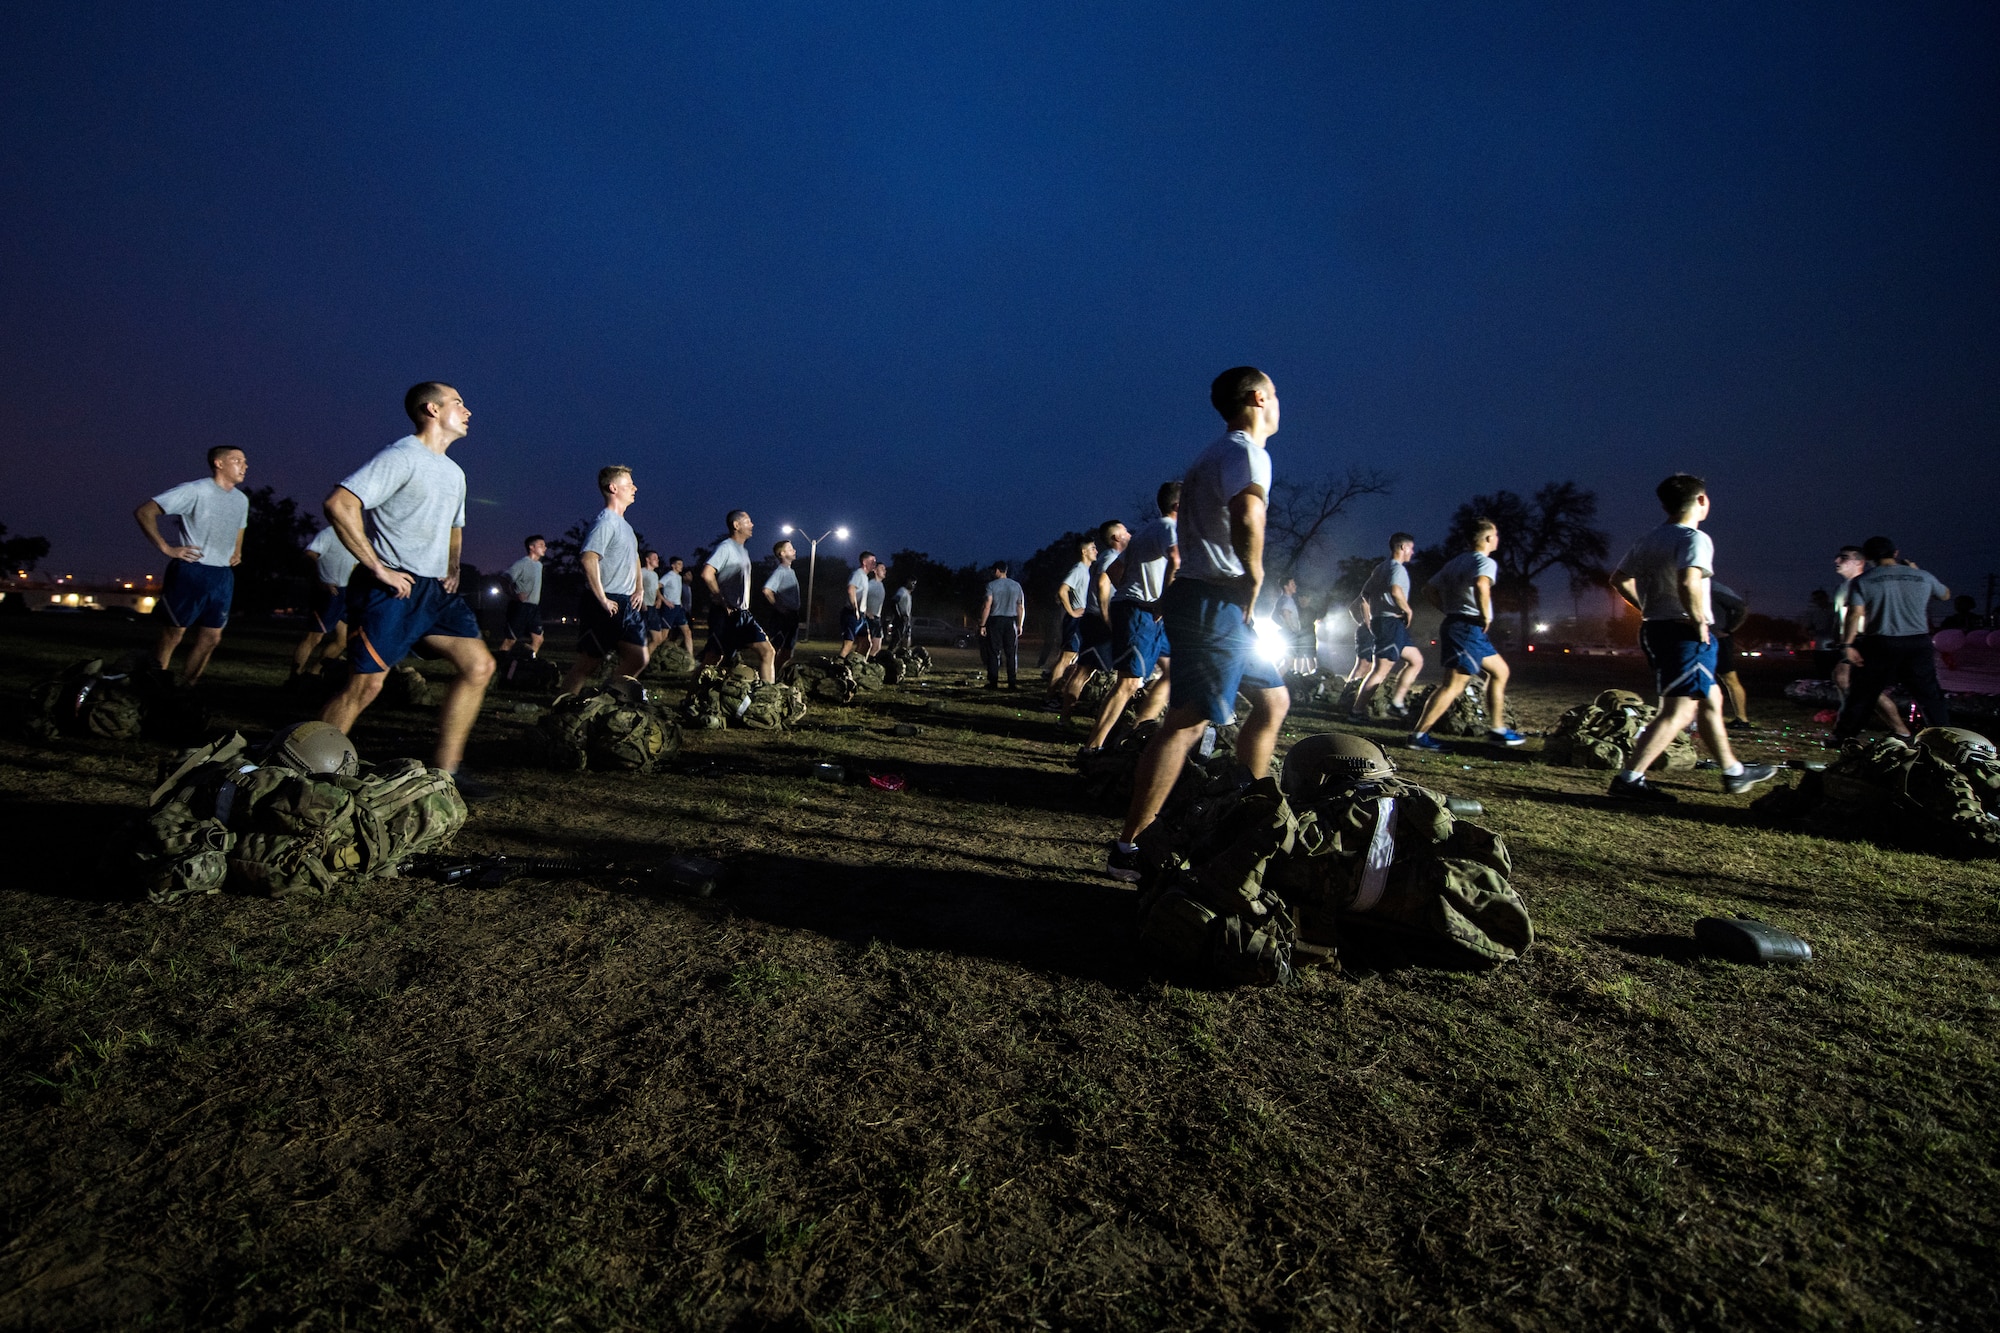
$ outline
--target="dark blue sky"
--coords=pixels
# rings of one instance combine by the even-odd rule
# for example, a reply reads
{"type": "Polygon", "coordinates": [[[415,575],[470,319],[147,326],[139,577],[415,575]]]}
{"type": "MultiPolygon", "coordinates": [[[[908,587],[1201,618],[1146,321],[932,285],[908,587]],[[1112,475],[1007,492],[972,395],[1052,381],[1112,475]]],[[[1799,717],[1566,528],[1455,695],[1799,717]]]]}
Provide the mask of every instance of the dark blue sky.
{"type": "Polygon", "coordinates": [[[1573,478],[1599,491],[1617,549],[1657,520],[1650,488],[1675,468],[1710,477],[1722,575],[1785,611],[1820,581],[1832,545],[1884,530],[1956,586],[2000,567],[1990,539],[2000,486],[2000,30],[1993,5],[1173,5],[379,6],[10,6],[0,29],[0,522],[53,539],[57,567],[136,572],[155,563],[127,516],[145,494],[199,473],[206,444],[243,444],[256,482],[311,500],[402,431],[400,391],[419,377],[449,379],[475,409],[474,434],[454,451],[472,481],[467,554],[490,568],[530,529],[558,530],[595,509],[593,471],[612,460],[638,469],[640,528],[668,549],[705,542],[739,504],[774,538],[777,522],[848,523],[878,551],[913,545],[953,562],[1028,552],[1062,529],[1120,512],[1217,433],[1204,390],[1217,369],[1252,361],[1278,378],[1286,419],[1273,451],[1280,477],[1372,463],[1402,480],[1339,533],[1339,555],[1373,549],[1392,525],[1437,540],[1453,507],[1473,492],[1573,478]]]}

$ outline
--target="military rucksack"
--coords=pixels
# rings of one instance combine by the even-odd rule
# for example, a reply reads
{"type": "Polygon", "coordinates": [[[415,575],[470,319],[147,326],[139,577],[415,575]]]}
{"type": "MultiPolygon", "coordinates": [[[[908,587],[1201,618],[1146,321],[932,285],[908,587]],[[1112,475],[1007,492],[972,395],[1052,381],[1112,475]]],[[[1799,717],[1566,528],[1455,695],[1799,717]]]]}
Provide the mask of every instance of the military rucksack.
{"type": "Polygon", "coordinates": [[[604,771],[650,772],[679,753],[682,740],[681,728],[676,719],[651,702],[633,702],[605,687],[587,686],[575,693],[559,697],[537,724],[544,759],[551,767],[571,771],[589,768],[604,771]]]}
{"type": "Polygon", "coordinates": [[[460,829],[468,813],[450,775],[411,759],[361,766],[354,776],[309,773],[272,762],[255,762],[240,732],[181,754],[165,766],[133,849],[150,897],[156,904],[219,891],[227,884],[279,895],[325,893],[343,880],[391,876],[410,855],[438,850],[460,829]]]}
{"type": "Polygon", "coordinates": [[[431,706],[437,699],[437,688],[425,674],[410,665],[400,664],[393,667],[386,673],[380,697],[382,703],[392,706],[419,708],[431,706]]]}
{"type": "Polygon", "coordinates": [[[887,684],[885,671],[882,665],[875,661],[862,657],[859,653],[851,655],[846,659],[850,666],[854,681],[858,689],[871,692],[883,688],[887,684]]]}
{"type": "Polygon", "coordinates": [[[671,679],[687,676],[695,671],[697,663],[695,658],[678,642],[669,640],[651,654],[644,677],[661,677],[671,679]]]}
{"type": "Polygon", "coordinates": [[[1137,906],[1139,945],[1156,963],[1175,971],[1222,984],[1280,985],[1290,980],[1296,927],[1284,899],[1266,888],[1267,870],[1293,848],[1299,828],[1275,781],[1268,777],[1246,785],[1231,784],[1195,799],[1179,817],[1157,819],[1140,839],[1141,859],[1148,869],[1137,906]]]}
{"type": "Polygon", "coordinates": [[[1775,790],[1753,802],[1752,809],[1769,817],[1803,820],[1809,828],[1836,835],[1858,833],[1870,838],[1944,855],[1971,857],[2000,857],[2000,761],[1976,754],[1961,755],[1955,764],[1947,755],[1885,738],[1852,738],[1823,772],[1807,772],[1797,788],[1775,790]]]}
{"type": "Polygon", "coordinates": [[[676,710],[676,716],[683,728],[694,731],[723,729],[728,725],[729,715],[721,693],[726,674],[720,667],[703,666],[696,673],[683,700],[676,710]]]}
{"type": "MultiPolygon", "coordinates": [[[[1131,800],[1134,777],[1141,755],[1157,734],[1161,723],[1157,719],[1135,724],[1128,708],[1100,749],[1080,755],[1076,762],[1085,795],[1107,809],[1123,809],[1131,800]]],[[[1163,808],[1163,814],[1184,807],[1200,789],[1237,771],[1234,747],[1239,728],[1232,724],[1220,728],[1208,727],[1190,751],[1182,773],[1163,808]]]]}
{"type": "MultiPolygon", "coordinates": [[[[1618,771],[1628,768],[1640,734],[1656,714],[1657,709],[1629,690],[1607,689],[1587,703],[1568,709],[1545,741],[1542,753],[1553,763],[1589,769],[1618,771]]],[[[1689,769],[1696,765],[1697,755],[1693,743],[1685,732],[1677,732],[1663,757],[1662,766],[1668,769],[1689,769]]]]}
{"type": "Polygon", "coordinates": [[[132,740],[144,735],[184,743],[198,736],[207,725],[206,710],[191,691],[176,688],[171,675],[135,652],[108,663],[96,658],[75,663],[30,690],[30,706],[24,726],[31,738],[50,742],[63,735],[89,736],[118,741],[132,740]]]}
{"type": "MultiPolygon", "coordinates": [[[[1471,679],[1439,720],[1431,729],[1432,734],[1466,737],[1484,737],[1490,727],[1485,707],[1486,681],[1483,675],[1471,679]]],[[[1411,694],[1407,706],[1412,723],[1423,716],[1439,686],[1433,685],[1411,694]]],[[[1385,691],[1378,690],[1376,697],[1386,706],[1382,716],[1387,717],[1385,691]]]]}
{"type": "Polygon", "coordinates": [[[804,695],[791,684],[760,682],[751,691],[748,704],[739,719],[744,727],[761,730],[786,730],[797,726],[805,717],[807,709],[804,695]]]}
{"type": "Polygon", "coordinates": [[[858,688],[848,659],[831,656],[794,657],[778,673],[779,682],[796,687],[804,697],[838,705],[850,705],[858,688]]]}
{"type": "Polygon", "coordinates": [[[497,659],[496,683],[505,688],[546,695],[556,690],[562,682],[563,671],[553,662],[536,654],[525,644],[517,644],[497,659]]]}

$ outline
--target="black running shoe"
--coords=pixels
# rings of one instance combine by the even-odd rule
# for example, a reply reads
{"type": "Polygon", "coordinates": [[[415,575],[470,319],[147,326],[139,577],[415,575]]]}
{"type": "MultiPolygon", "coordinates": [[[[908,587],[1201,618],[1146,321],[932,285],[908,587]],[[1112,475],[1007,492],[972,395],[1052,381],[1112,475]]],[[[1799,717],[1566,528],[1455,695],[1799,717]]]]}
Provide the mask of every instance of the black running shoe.
{"type": "Polygon", "coordinates": [[[1679,799],[1673,794],[1654,787],[1642,777],[1630,781],[1620,775],[1614,777],[1610,784],[1608,793],[1612,798],[1640,803],[1661,804],[1673,804],[1679,799]]]}
{"type": "Polygon", "coordinates": [[[1744,772],[1733,776],[1725,774],[1723,778],[1723,789],[1729,794],[1739,794],[1762,782],[1771,779],[1778,771],[1776,766],[1768,764],[1751,764],[1746,766],[1744,772]]]}
{"type": "Polygon", "coordinates": [[[1141,877],[1141,871],[1138,848],[1134,847],[1128,850],[1121,847],[1115,839],[1107,848],[1106,873],[1111,878],[1128,883],[1137,883],[1141,877]]]}

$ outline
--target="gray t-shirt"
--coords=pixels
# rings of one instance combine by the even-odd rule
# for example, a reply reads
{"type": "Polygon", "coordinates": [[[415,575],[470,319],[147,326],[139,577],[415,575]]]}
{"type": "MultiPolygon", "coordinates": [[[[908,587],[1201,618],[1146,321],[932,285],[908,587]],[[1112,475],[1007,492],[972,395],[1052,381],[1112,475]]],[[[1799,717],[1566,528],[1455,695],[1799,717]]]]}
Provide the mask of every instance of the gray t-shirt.
{"type": "Polygon", "coordinates": [[[180,484],[153,498],[165,515],[158,525],[163,539],[171,546],[194,546],[202,551],[197,563],[227,569],[236,551],[237,536],[247,525],[249,499],[241,488],[224,489],[210,477],[180,484]]]}
{"type": "MultiPolygon", "coordinates": [[[[1614,583],[1628,577],[1634,580],[1644,620],[1693,622],[1680,597],[1682,570],[1693,567],[1712,579],[1714,567],[1713,539],[1693,526],[1670,522],[1658,527],[1634,544],[1612,575],[1614,583]]],[[[1704,590],[1701,620],[1710,623],[1714,618],[1704,590]]]]}
{"type": "Polygon", "coordinates": [[[992,601],[989,618],[1016,619],[1020,614],[1024,604],[1024,593],[1020,584],[1011,578],[1003,576],[990,581],[985,591],[992,601]]]}
{"type": "Polygon", "coordinates": [[[597,554],[599,558],[599,580],[605,595],[632,597],[639,592],[639,560],[636,533],[622,515],[607,507],[596,517],[579,554],[597,554]]]}
{"type": "Polygon", "coordinates": [[[1105,549],[1100,552],[1091,566],[1084,601],[1086,612],[1098,615],[1102,610],[1099,599],[1099,576],[1109,569],[1121,553],[1114,549],[1105,549]]]}
{"type": "Polygon", "coordinates": [[[670,570],[661,573],[661,586],[662,600],[667,607],[684,606],[684,581],[683,574],[670,570]]]}
{"type": "Polygon", "coordinates": [[[516,599],[532,604],[538,604],[542,590],[543,568],[541,561],[525,554],[509,568],[508,573],[516,599]]]}
{"type": "Polygon", "coordinates": [[[658,571],[643,566],[640,570],[640,596],[639,604],[641,608],[650,609],[657,606],[660,581],[658,571]]]}
{"type": "Polygon", "coordinates": [[[879,579],[871,577],[868,582],[864,596],[865,614],[871,617],[879,617],[884,604],[886,589],[885,584],[879,579]]]}
{"type": "Polygon", "coordinates": [[[1852,580],[1849,588],[1850,602],[1863,608],[1862,633],[1890,636],[1926,635],[1930,632],[1927,617],[1927,602],[1932,599],[1946,599],[1949,591],[1929,571],[1893,564],[1874,566],[1852,580]]]}
{"type": "Polygon", "coordinates": [[[896,615],[900,618],[906,619],[911,616],[913,608],[913,597],[910,589],[906,586],[897,589],[893,598],[896,615]]]}
{"type": "Polygon", "coordinates": [[[1405,603],[1409,598],[1412,586],[1407,564],[1393,559],[1385,559],[1374,568],[1363,587],[1362,594],[1367,600],[1373,616],[1392,616],[1400,619],[1404,615],[1391,594],[1393,588],[1403,591],[1405,603]]]}
{"type": "Polygon", "coordinates": [[[336,530],[329,526],[321,530],[307,546],[307,550],[315,557],[318,577],[321,581],[342,588],[346,586],[358,564],[357,560],[341,541],[336,530]]]}
{"type": "Polygon", "coordinates": [[[799,583],[794,570],[781,564],[774,568],[763,584],[764,590],[772,594],[776,608],[786,612],[797,612],[800,608],[799,583]]]}
{"type": "Polygon", "coordinates": [[[868,584],[872,581],[866,569],[856,569],[850,576],[847,586],[853,611],[857,614],[865,614],[865,609],[868,584]]]}
{"type": "Polygon", "coordinates": [[[749,604],[752,564],[743,543],[732,539],[721,543],[705,562],[706,566],[714,570],[718,587],[725,606],[732,611],[748,610],[749,604]]]}
{"type": "Polygon", "coordinates": [[[1245,570],[1230,541],[1229,501],[1253,485],[1261,487],[1268,498],[1273,473],[1267,450],[1241,431],[1232,431],[1209,446],[1197,459],[1184,478],[1179,516],[1183,577],[1209,581],[1229,581],[1244,577],[1245,570]]]}
{"type": "Polygon", "coordinates": [[[1135,535],[1122,554],[1125,563],[1123,579],[1114,590],[1112,602],[1128,601],[1151,602],[1158,600],[1164,591],[1169,554],[1177,544],[1177,524],[1173,517],[1161,517],[1148,524],[1135,535]]]}
{"type": "Polygon", "coordinates": [[[339,484],[360,500],[371,545],[384,565],[413,575],[440,579],[449,575],[451,532],[464,527],[466,486],[463,471],[445,455],[434,453],[413,436],[407,436],[390,445],[339,484]]]}
{"type": "Polygon", "coordinates": [[[1430,580],[1430,585],[1439,591],[1444,612],[1449,615],[1460,615],[1479,618],[1481,614],[1477,593],[1477,580],[1481,575],[1497,582],[1499,572],[1497,564],[1490,555],[1468,550],[1453,558],[1430,580]]]}
{"type": "Polygon", "coordinates": [[[1071,592],[1070,604],[1080,610],[1087,606],[1087,587],[1090,581],[1090,566],[1080,560],[1062,580],[1061,586],[1069,588],[1071,592]]]}

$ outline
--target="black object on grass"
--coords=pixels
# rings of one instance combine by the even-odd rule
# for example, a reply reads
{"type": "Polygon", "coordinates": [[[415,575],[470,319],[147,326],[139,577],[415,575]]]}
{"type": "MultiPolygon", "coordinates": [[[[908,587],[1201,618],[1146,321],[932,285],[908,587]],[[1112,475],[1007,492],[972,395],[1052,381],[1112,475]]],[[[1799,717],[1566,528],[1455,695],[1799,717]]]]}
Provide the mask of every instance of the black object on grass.
{"type": "Polygon", "coordinates": [[[1695,940],[1706,952],[1733,962],[1757,965],[1786,962],[1806,962],[1812,959],[1810,944],[1795,935],[1751,918],[1722,918],[1706,917],[1695,924],[1695,940]]]}

